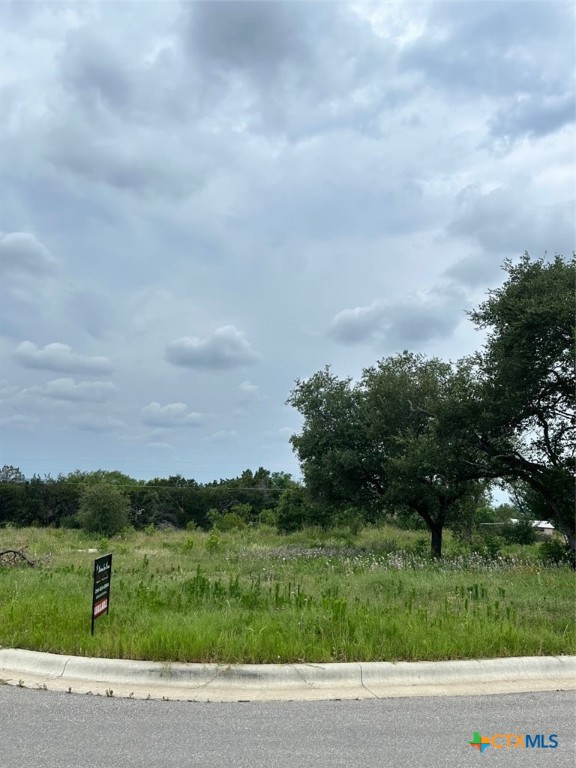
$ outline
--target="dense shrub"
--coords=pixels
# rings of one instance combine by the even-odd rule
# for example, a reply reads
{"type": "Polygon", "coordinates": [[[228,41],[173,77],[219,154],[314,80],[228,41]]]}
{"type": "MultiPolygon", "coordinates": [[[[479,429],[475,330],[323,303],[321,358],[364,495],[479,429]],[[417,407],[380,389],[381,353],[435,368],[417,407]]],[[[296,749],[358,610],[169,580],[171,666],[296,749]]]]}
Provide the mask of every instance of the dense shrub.
{"type": "Polygon", "coordinates": [[[520,544],[522,545],[534,543],[537,539],[536,531],[531,521],[526,519],[521,519],[514,523],[509,522],[503,525],[500,530],[500,534],[506,543],[511,544],[520,544]]]}
{"type": "Polygon", "coordinates": [[[574,565],[573,560],[573,555],[567,544],[557,539],[549,539],[540,544],[538,552],[539,559],[546,565],[556,564],[557,565],[570,564],[574,565]]]}
{"type": "Polygon", "coordinates": [[[106,483],[100,483],[86,487],[81,496],[78,514],[78,520],[82,528],[87,531],[107,536],[116,535],[129,526],[129,518],[130,504],[126,495],[116,486],[106,483]]]}

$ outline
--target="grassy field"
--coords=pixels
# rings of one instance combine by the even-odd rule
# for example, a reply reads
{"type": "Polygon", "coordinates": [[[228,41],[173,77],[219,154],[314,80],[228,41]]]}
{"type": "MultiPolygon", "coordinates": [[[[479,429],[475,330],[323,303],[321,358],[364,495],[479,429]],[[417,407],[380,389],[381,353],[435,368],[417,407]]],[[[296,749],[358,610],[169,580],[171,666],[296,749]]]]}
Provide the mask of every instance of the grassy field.
{"type": "Polygon", "coordinates": [[[536,558],[536,546],[510,549],[502,555],[489,557],[464,552],[447,536],[445,561],[433,563],[423,554],[428,546],[425,535],[386,527],[365,529],[354,537],[348,530],[325,533],[315,529],[282,536],[264,527],[234,533],[212,534],[196,531],[133,533],[106,542],[80,532],[60,529],[1,529],[0,548],[23,548],[38,565],[0,568],[0,645],[69,654],[170,661],[260,662],[394,660],[431,660],[576,653],[574,573],[565,567],[543,567],[536,558]],[[110,615],[97,619],[95,637],[90,636],[90,619],[93,559],[110,551],[114,554],[110,615]]]}

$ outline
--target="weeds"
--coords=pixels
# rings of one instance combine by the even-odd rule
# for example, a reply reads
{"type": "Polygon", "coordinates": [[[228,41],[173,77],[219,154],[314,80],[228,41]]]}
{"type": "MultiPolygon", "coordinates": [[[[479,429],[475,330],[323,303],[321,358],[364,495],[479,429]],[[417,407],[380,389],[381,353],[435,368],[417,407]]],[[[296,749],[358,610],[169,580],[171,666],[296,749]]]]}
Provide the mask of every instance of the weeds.
{"type": "Polygon", "coordinates": [[[205,533],[198,531],[135,533],[107,541],[104,548],[115,553],[110,616],[100,617],[94,638],[89,634],[94,540],[81,532],[30,529],[2,532],[24,542],[41,562],[38,568],[0,570],[0,645],[71,654],[157,660],[244,663],[305,661],[416,660],[575,653],[576,643],[573,616],[573,573],[561,564],[545,567],[531,548],[493,555],[460,550],[454,544],[442,561],[433,561],[421,550],[419,534],[387,528],[360,532],[355,538],[312,531],[307,540],[303,532],[281,537],[269,528],[247,528],[242,531],[205,533]],[[41,559],[49,551],[51,560],[41,559]]]}

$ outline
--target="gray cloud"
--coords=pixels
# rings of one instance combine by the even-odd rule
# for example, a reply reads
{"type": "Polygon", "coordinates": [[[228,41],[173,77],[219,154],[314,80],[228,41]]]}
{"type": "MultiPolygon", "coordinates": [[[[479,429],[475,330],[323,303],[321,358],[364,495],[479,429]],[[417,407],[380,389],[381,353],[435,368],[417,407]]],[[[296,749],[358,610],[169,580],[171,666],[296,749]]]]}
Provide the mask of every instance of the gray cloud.
{"type": "Polygon", "coordinates": [[[217,329],[214,333],[204,339],[193,337],[183,337],[175,340],[167,345],[165,358],[173,364],[186,367],[210,369],[227,369],[254,364],[260,359],[260,354],[253,349],[243,333],[238,330],[233,326],[229,325],[217,329]]]}
{"type": "Polygon", "coordinates": [[[9,416],[0,418],[0,426],[8,428],[14,428],[20,430],[30,430],[37,426],[40,422],[39,418],[28,415],[20,414],[14,414],[9,416]]]}
{"type": "Polygon", "coordinates": [[[203,416],[198,413],[190,411],[188,407],[185,403],[170,403],[163,406],[157,402],[153,401],[142,409],[142,421],[145,425],[161,428],[196,427],[202,424],[203,420],[203,416]]]}
{"type": "Polygon", "coordinates": [[[47,156],[53,166],[61,171],[65,170],[76,177],[112,187],[122,192],[128,192],[147,197],[176,197],[185,196],[198,188],[201,168],[204,164],[200,158],[197,162],[177,155],[184,147],[175,145],[169,138],[160,136],[155,131],[142,129],[137,137],[130,141],[116,135],[98,136],[92,127],[77,122],[72,126],[64,126],[54,130],[49,138],[47,156]]]}
{"type": "Polygon", "coordinates": [[[19,391],[17,386],[11,384],[5,380],[0,380],[0,400],[9,398],[15,395],[19,391]]]}
{"type": "Polygon", "coordinates": [[[67,373],[80,373],[96,375],[105,375],[112,372],[113,367],[109,358],[101,356],[90,356],[74,353],[69,345],[60,343],[51,343],[42,348],[29,341],[23,341],[17,348],[14,354],[16,360],[25,367],[67,373]]]}
{"type": "Polygon", "coordinates": [[[574,246],[574,201],[547,203],[539,198],[529,179],[521,177],[488,192],[483,192],[478,185],[471,185],[462,190],[456,199],[456,212],[447,229],[449,234],[477,242],[486,253],[493,254],[488,258],[501,262],[505,255],[522,253],[527,250],[538,257],[549,251],[570,253],[574,246]]]}
{"type": "MultiPolygon", "coordinates": [[[[0,233],[0,335],[17,339],[37,331],[37,327],[45,327],[47,321],[53,321],[57,311],[55,304],[62,291],[60,282],[62,275],[61,264],[38,238],[27,232],[0,233]]],[[[2,210],[2,194],[3,184],[0,182],[0,210],[2,210]]],[[[2,153],[0,140],[0,177],[2,169],[2,153]]],[[[8,211],[3,212],[4,218],[11,218],[8,211]]]]}
{"type": "Polygon", "coordinates": [[[314,3],[275,1],[271,2],[239,2],[233,0],[219,3],[191,3],[186,6],[183,42],[193,70],[199,77],[199,88],[203,102],[233,107],[236,114],[242,112],[244,121],[252,130],[264,133],[280,133],[295,141],[327,129],[354,125],[354,129],[361,132],[374,130],[374,121],[380,109],[403,98],[405,85],[400,76],[392,78],[393,64],[393,44],[375,35],[372,26],[358,15],[349,4],[324,2],[314,3]]]}
{"type": "Polygon", "coordinates": [[[329,334],[336,340],[345,344],[361,343],[369,339],[378,332],[382,331],[387,324],[389,309],[386,303],[377,301],[367,306],[360,306],[340,311],[333,319],[330,325],[329,334]]]}
{"type": "MultiPolygon", "coordinates": [[[[321,143],[308,145],[291,158],[287,158],[285,179],[281,186],[266,184],[262,192],[264,205],[272,211],[264,225],[267,229],[281,233],[282,238],[305,234],[309,237],[328,238],[348,237],[355,235],[374,237],[381,233],[403,233],[427,228],[432,224],[437,213],[438,204],[434,197],[425,194],[415,169],[404,167],[404,173],[397,173],[394,160],[388,153],[380,155],[376,148],[379,142],[363,141],[353,134],[330,135],[321,143]],[[285,226],[288,218],[291,227],[285,226]],[[289,160],[294,164],[288,169],[289,160]]],[[[258,211],[262,210],[262,203],[258,202],[258,211]]]]}
{"type": "Polygon", "coordinates": [[[456,286],[449,284],[437,287],[428,293],[421,294],[392,301],[377,301],[371,304],[341,311],[333,318],[327,333],[339,343],[350,345],[365,343],[374,343],[389,350],[418,347],[431,340],[448,338],[463,319],[466,306],[464,295],[456,286]]]}
{"type": "Polygon", "coordinates": [[[94,290],[79,288],[67,292],[67,305],[76,325],[83,328],[94,338],[100,338],[115,328],[121,321],[119,307],[109,297],[94,290]]]}
{"type": "Polygon", "coordinates": [[[573,91],[562,95],[547,96],[528,95],[517,97],[514,101],[499,109],[490,124],[490,132],[493,137],[510,141],[523,136],[539,138],[549,134],[576,120],[576,101],[573,91]]]}
{"type": "Polygon", "coordinates": [[[573,48],[573,14],[569,4],[550,0],[533,2],[504,1],[500,2],[438,2],[428,4],[426,32],[406,46],[401,57],[401,65],[421,72],[427,81],[447,89],[475,95],[507,96],[532,91],[547,92],[558,87],[561,72],[565,76],[571,67],[570,62],[557,55],[545,41],[555,39],[560,43],[559,49],[573,48]]]}
{"type": "Polygon", "coordinates": [[[500,253],[489,253],[481,251],[482,252],[470,254],[459,260],[445,271],[445,276],[464,286],[472,288],[497,282],[502,261],[500,253]]]}
{"type": "Polygon", "coordinates": [[[54,272],[57,263],[49,251],[34,235],[24,232],[14,232],[4,234],[0,232],[0,268],[4,276],[17,275],[43,276],[54,272]]]}
{"type": "Polygon", "coordinates": [[[108,381],[83,381],[77,382],[71,378],[61,378],[52,380],[41,386],[35,386],[25,389],[22,394],[45,397],[57,400],[66,401],[97,402],[103,402],[115,396],[119,391],[116,385],[108,381]]]}
{"type": "Polygon", "coordinates": [[[134,87],[130,70],[129,60],[123,51],[115,47],[104,39],[96,37],[88,28],[82,27],[69,34],[61,59],[62,82],[65,88],[72,92],[89,112],[96,114],[104,108],[114,112],[125,112],[130,109],[134,87]]]}
{"type": "Polygon", "coordinates": [[[97,20],[92,16],[83,24],[71,25],[57,60],[60,78],[65,95],[74,105],[74,109],[100,128],[107,127],[116,119],[142,125],[165,126],[167,120],[181,121],[190,116],[194,101],[186,80],[182,78],[174,17],[179,8],[172,4],[150,3],[141,6],[137,18],[131,14],[129,6],[100,7],[97,20]],[[130,40],[126,40],[125,27],[122,22],[129,28],[130,40]]]}
{"type": "Polygon", "coordinates": [[[115,11],[104,9],[99,23],[88,24],[69,30],[59,58],[58,74],[63,88],[61,103],[46,127],[45,155],[55,171],[66,171],[77,181],[87,180],[148,199],[159,197],[178,198],[194,193],[202,186],[208,169],[226,153],[211,131],[204,131],[194,95],[194,75],[182,73],[177,41],[173,40],[175,8],[147,3],[136,21],[127,19],[133,39],[128,47],[116,26],[125,9],[117,6],[115,11]],[[149,24],[145,24],[147,14],[152,17],[149,24]]]}
{"type": "Polygon", "coordinates": [[[77,428],[83,431],[99,433],[107,433],[126,428],[125,422],[109,416],[100,414],[81,414],[71,418],[70,423],[77,428]]]}
{"type": "Polygon", "coordinates": [[[188,18],[187,41],[193,55],[207,58],[225,70],[247,70],[262,78],[268,78],[274,75],[283,63],[296,57],[307,56],[308,49],[302,24],[308,15],[300,5],[280,0],[269,2],[223,0],[218,5],[209,2],[195,3],[188,6],[188,18]]]}

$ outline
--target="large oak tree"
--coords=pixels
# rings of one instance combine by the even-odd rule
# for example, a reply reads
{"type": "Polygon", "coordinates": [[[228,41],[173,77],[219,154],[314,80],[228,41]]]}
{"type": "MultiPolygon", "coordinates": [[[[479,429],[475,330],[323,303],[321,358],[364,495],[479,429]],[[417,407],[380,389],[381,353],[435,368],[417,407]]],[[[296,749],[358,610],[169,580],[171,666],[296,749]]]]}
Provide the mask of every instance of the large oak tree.
{"type": "Polygon", "coordinates": [[[336,506],[355,505],[371,510],[374,516],[390,513],[415,512],[423,519],[430,532],[432,555],[440,557],[442,548],[442,534],[444,527],[458,520],[470,499],[478,495],[481,488],[474,437],[459,428],[467,372],[442,361],[406,352],[380,361],[373,367],[365,370],[359,382],[353,383],[351,379],[338,379],[328,368],[313,375],[309,380],[297,381],[288,401],[305,417],[301,433],[292,437],[292,444],[299,458],[308,491],[313,498],[336,506]]]}
{"type": "Polygon", "coordinates": [[[576,435],[575,374],[576,259],[557,256],[550,260],[533,260],[526,254],[519,263],[505,262],[506,280],[502,286],[490,292],[487,299],[470,316],[477,326],[488,331],[486,343],[474,361],[476,385],[471,412],[466,424],[469,430],[475,431],[485,473],[520,485],[526,490],[535,516],[550,520],[565,534],[576,556],[575,472],[576,435]]]}

